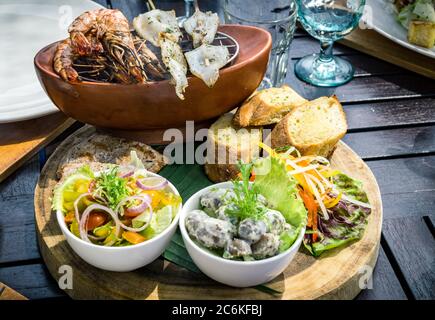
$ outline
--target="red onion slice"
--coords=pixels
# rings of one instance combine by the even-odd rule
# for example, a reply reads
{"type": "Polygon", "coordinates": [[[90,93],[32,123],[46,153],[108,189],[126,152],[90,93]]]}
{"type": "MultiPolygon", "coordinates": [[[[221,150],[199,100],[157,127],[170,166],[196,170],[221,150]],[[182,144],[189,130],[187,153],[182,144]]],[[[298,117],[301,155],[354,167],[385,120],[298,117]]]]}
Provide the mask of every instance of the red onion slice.
{"type": "Polygon", "coordinates": [[[138,228],[129,227],[124,224],[120,221],[120,224],[123,229],[134,232],[139,232],[145,230],[149,225],[151,221],[153,215],[153,211],[151,205],[147,203],[146,203],[148,206],[150,212],[148,220],[144,225],[138,228]]]}
{"type": "Polygon", "coordinates": [[[105,206],[98,204],[93,204],[89,206],[88,206],[83,213],[79,223],[79,227],[80,235],[81,239],[88,242],[91,242],[88,237],[88,232],[87,234],[86,226],[89,216],[90,213],[94,210],[100,210],[105,212],[109,214],[112,218],[115,224],[115,232],[117,236],[119,235],[120,227],[120,222],[118,218],[116,213],[111,209],[105,206]]]}
{"type": "Polygon", "coordinates": [[[120,172],[119,176],[122,178],[127,178],[131,176],[133,176],[135,168],[133,166],[129,165],[130,166],[126,166],[120,167],[121,172],[120,172]]]}
{"type": "Polygon", "coordinates": [[[137,187],[138,187],[144,190],[158,190],[162,189],[169,184],[167,180],[163,178],[153,177],[145,177],[147,178],[139,179],[136,182],[137,187]],[[147,181],[150,182],[153,180],[161,180],[161,181],[155,184],[149,185],[145,184],[147,181]]]}
{"type": "Polygon", "coordinates": [[[115,207],[115,212],[121,214],[119,215],[124,215],[124,210],[123,206],[127,201],[134,200],[140,200],[141,202],[139,205],[130,207],[125,209],[127,211],[131,213],[140,213],[146,210],[147,207],[150,207],[151,201],[152,201],[150,196],[146,194],[139,196],[131,196],[123,198],[118,204],[116,208],[115,207]]]}
{"type": "Polygon", "coordinates": [[[92,194],[90,193],[83,193],[85,194],[81,194],[74,202],[75,217],[77,222],[81,221],[80,220],[80,217],[78,208],[78,204],[82,198],[86,197],[87,196],[92,196],[92,194]]]}

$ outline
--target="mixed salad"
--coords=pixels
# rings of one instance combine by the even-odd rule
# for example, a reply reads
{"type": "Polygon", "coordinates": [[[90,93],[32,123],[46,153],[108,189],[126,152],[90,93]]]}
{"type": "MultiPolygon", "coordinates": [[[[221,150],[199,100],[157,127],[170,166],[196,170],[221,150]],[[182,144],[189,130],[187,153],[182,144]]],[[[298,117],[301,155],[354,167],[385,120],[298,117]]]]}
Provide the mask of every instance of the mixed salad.
{"type": "Polygon", "coordinates": [[[318,156],[301,156],[293,146],[274,150],[261,143],[261,147],[269,153],[268,157],[258,159],[248,164],[239,164],[241,181],[233,181],[233,189],[212,189],[200,198],[200,209],[191,211],[186,217],[185,224],[190,237],[199,245],[215,254],[224,258],[246,261],[263,259],[274,256],[287,250],[295,241],[301,231],[305,226],[304,245],[312,255],[317,256],[328,250],[338,247],[362,237],[371,211],[367,196],[362,187],[362,183],[337,170],[333,170],[328,159],[318,156]]]}
{"type": "Polygon", "coordinates": [[[185,224],[190,237],[199,245],[217,255],[227,259],[246,261],[259,260],[274,256],[288,249],[294,242],[301,231],[306,213],[303,203],[297,195],[296,183],[287,177],[284,166],[272,158],[270,172],[258,178],[254,182],[250,182],[253,166],[264,166],[268,160],[259,160],[255,163],[239,164],[241,181],[233,181],[233,188],[215,188],[200,197],[201,209],[191,211],[186,216],[185,224]]]}
{"type": "Polygon", "coordinates": [[[409,42],[427,48],[433,48],[435,44],[435,0],[394,0],[393,9],[397,15],[397,20],[408,32],[407,37],[409,42]]]}
{"type": "Polygon", "coordinates": [[[435,23],[435,19],[434,0],[396,0],[395,4],[398,14],[397,19],[401,24],[404,28],[409,29],[410,21],[426,21],[435,23]]]}
{"type": "MultiPolygon", "coordinates": [[[[306,221],[306,229],[304,239],[304,245],[314,256],[318,256],[324,252],[362,237],[371,211],[371,207],[361,182],[354,179],[337,170],[331,168],[328,159],[318,156],[301,156],[295,148],[289,147],[273,150],[266,145],[260,144],[268,152],[270,157],[284,166],[289,180],[293,182],[296,189],[298,198],[302,199],[304,206],[307,210],[306,221]]],[[[269,192],[260,189],[266,197],[274,192],[272,185],[269,192]]],[[[290,202],[294,204],[294,193],[290,198],[290,202]]],[[[276,190],[282,187],[275,183],[276,190]]],[[[263,177],[254,177],[255,181],[263,177]]],[[[301,217],[300,213],[296,217],[301,217]]],[[[299,224],[299,220],[294,222],[299,224]]]]}
{"type": "Polygon", "coordinates": [[[146,170],[134,151],[131,152],[132,165],[126,167],[112,166],[108,170],[101,172],[93,172],[86,164],[68,177],[59,185],[55,188],[53,198],[53,210],[62,212],[67,226],[72,233],[83,240],[98,245],[119,247],[138,244],[154,237],[166,229],[171,223],[178,211],[182,199],[169,189],[167,180],[159,176],[153,176],[146,170]]]}

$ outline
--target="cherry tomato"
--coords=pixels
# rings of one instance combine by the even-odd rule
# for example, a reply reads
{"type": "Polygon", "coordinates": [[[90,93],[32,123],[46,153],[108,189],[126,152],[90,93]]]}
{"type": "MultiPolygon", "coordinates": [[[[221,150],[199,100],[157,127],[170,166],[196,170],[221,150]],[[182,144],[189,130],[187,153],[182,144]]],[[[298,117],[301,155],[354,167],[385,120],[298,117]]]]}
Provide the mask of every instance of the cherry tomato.
{"type": "Polygon", "coordinates": [[[90,231],[102,225],[106,222],[107,217],[105,213],[92,211],[89,215],[86,227],[87,231],[90,231]]]}

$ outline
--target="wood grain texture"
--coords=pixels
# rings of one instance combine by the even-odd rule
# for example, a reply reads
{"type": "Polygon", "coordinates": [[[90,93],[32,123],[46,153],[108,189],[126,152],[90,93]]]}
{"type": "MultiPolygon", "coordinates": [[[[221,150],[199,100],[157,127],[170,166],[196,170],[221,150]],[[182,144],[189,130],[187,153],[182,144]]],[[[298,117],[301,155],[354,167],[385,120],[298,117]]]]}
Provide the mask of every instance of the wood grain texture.
{"type": "Polygon", "coordinates": [[[417,74],[407,73],[357,77],[348,83],[336,88],[321,88],[312,86],[297,79],[293,71],[293,64],[290,64],[285,82],[295,89],[297,92],[307,99],[311,100],[323,96],[330,96],[335,94],[343,104],[382,102],[389,99],[392,103],[403,99],[429,97],[435,97],[435,81],[429,81],[425,78],[417,74]]]}
{"type": "Polygon", "coordinates": [[[28,299],[16,291],[11,288],[0,282],[0,300],[26,300],[28,299]]]}
{"type": "Polygon", "coordinates": [[[403,217],[399,219],[390,219],[385,221],[384,226],[384,236],[388,245],[394,256],[412,292],[413,296],[417,299],[435,299],[435,240],[422,217],[403,217]]]}
{"type": "Polygon", "coordinates": [[[0,125],[0,182],[36,153],[38,149],[46,145],[67,128],[75,121],[58,112],[41,118],[19,122],[0,125]]]}
{"type": "Polygon", "coordinates": [[[357,296],[357,300],[403,300],[408,299],[404,292],[384,251],[382,246],[379,251],[379,256],[375,267],[373,271],[372,288],[368,288],[361,291],[361,293],[357,296]]]}
{"type": "Polygon", "coordinates": [[[65,296],[62,290],[58,287],[57,283],[53,281],[46,267],[41,263],[37,264],[31,264],[6,267],[0,268],[0,281],[16,290],[29,299],[40,299],[48,297],[52,298],[65,296]]]}
{"type": "Polygon", "coordinates": [[[427,57],[404,47],[390,40],[373,30],[365,29],[356,29],[344,39],[340,41],[343,44],[357,50],[397,65],[430,78],[435,79],[435,61],[433,58],[427,57]]]}
{"type": "Polygon", "coordinates": [[[394,101],[373,102],[356,104],[345,105],[344,108],[348,124],[348,132],[360,131],[370,129],[384,129],[394,127],[435,124],[435,98],[422,98],[420,99],[409,99],[394,101]]]}
{"type": "Polygon", "coordinates": [[[397,217],[422,216],[426,215],[435,208],[435,156],[427,156],[425,157],[408,158],[389,160],[371,161],[367,163],[375,175],[379,184],[383,200],[384,210],[384,220],[397,217]]]}
{"type": "MultiPolygon", "coordinates": [[[[55,279],[59,277],[57,271],[59,266],[65,264],[72,266],[74,273],[74,289],[66,292],[73,298],[122,298],[145,299],[199,299],[212,298],[269,299],[270,295],[254,289],[234,289],[218,284],[202,275],[194,274],[172,264],[158,260],[145,267],[130,273],[117,273],[102,271],[88,265],[75,254],[67,244],[57,224],[55,216],[51,211],[49,197],[55,184],[55,172],[61,156],[70,146],[72,139],[67,138],[51,156],[42,172],[35,191],[35,216],[41,253],[48,268],[55,279]]],[[[382,220],[382,206],[378,187],[375,178],[361,159],[344,144],[340,143],[332,159],[333,166],[346,172],[363,181],[371,203],[374,208],[370,217],[367,229],[362,239],[345,247],[330,251],[317,259],[307,254],[302,248],[286,271],[268,285],[284,293],[277,298],[286,299],[317,299],[321,298],[350,299],[356,296],[359,291],[358,283],[361,276],[360,269],[363,265],[374,266],[377,258],[382,220]],[[318,276],[320,269],[323,277],[318,276]]],[[[185,181],[172,181],[183,195],[196,191],[191,180],[196,178],[191,176],[185,181]]],[[[86,128],[77,131],[76,135],[85,135],[86,128]]]]}
{"type": "Polygon", "coordinates": [[[402,128],[387,130],[379,130],[367,132],[349,133],[342,139],[365,160],[400,156],[412,154],[419,154],[423,155],[435,152],[435,125],[431,126],[402,128]]]}

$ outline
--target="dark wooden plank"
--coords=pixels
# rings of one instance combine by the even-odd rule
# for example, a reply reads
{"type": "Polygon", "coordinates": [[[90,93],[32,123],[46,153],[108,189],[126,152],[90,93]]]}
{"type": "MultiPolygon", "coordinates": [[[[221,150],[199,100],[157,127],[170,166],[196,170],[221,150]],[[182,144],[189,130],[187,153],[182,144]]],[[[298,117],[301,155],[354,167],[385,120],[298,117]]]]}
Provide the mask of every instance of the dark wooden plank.
{"type": "Polygon", "coordinates": [[[435,208],[435,156],[427,156],[425,157],[409,158],[386,160],[371,161],[367,163],[376,177],[381,190],[384,212],[384,221],[396,217],[412,216],[425,216],[435,208]]]}
{"type": "Polygon", "coordinates": [[[22,196],[16,197],[0,202],[0,264],[5,263],[22,261],[39,258],[40,256],[37,243],[34,218],[33,195],[22,196]]]}
{"type": "Polygon", "coordinates": [[[39,164],[38,158],[36,155],[25,164],[0,184],[0,201],[13,197],[27,195],[33,195],[34,190],[39,174],[40,169],[39,164]]]}
{"type": "Polygon", "coordinates": [[[398,279],[382,247],[381,246],[379,253],[377,263],[373,271],[372,282],[372,289],[368,288],[361,291],[361,293],[357,296],[356,300],[402,300],[407,299],[406,295],[402,288],[398,279]]]}
{"type": "Polygon", "coordinates": [[[349,132],[360,130],[376,128],[381,128],[428,124],[435,124],[435,99],[431,98],[424,98],[422,99],[409,99],[397,101],[391,101],[367,103],[346,105],[344,107],[346,114],[348,124],[349,132]]]}
{"type": "Polygon", "coordinates": [[[386,220],[383,227],[383,234],[388,245],[395,258],[406,281],[413,295],[417,299],[435,299],[435,264],[434,260],[435,254],[435,243],[434,239],[422,217],[403,217],[399,218],[386,220]]]}
{"type": "MultiPolygon", "coordinates": [[[[290,50],[290,55],[291,59],[296,60],[309,54],[316,53],[320,52],[320,45],[319,41],[315,39],[308,35],[304,37],[298,37],[293,39],[290,50]]],[[[339,55],[344,55],[357,54],[357,51],[337,43],[334,47],[334,54],[339,55]]]]}
{"type": "Polygon", "coordinates": [[[330,96],[335,94],[342,103],[357,103],[368,102],[403,99],[408,98],[431,97],[435,97],[435,82],[418,75],[406,73],[402,74],[391,74],[379,76],[356,77],[348,83],[337,88],[321,88],[312,86],[301,81],[296,77],[293,70],[293,66],[290,65],[287,73],[286,82],[291,86],[299,93],[306,98],[311,100],[323,96],[330,96]]]}
{"type": "Polygon", "coordinates": [[[374,131],[366,132],[362,132],[348,133],[343,139],[348,145],[364,159],[377,159],[381,158],[413,154],[426,154],[435,152],[435,126],[425,126],[423,127],[416,127],[374,131]]]}
{"type": "Polygon", "coordinates": [[[27,265],[0,268],[0,281],[19,292],[23,295],[30,299],[54,298],[65,297],[66,295],[58,286],[56,282],[51,276],[46,268],[43,264],[31,264],[27,265]]]}

